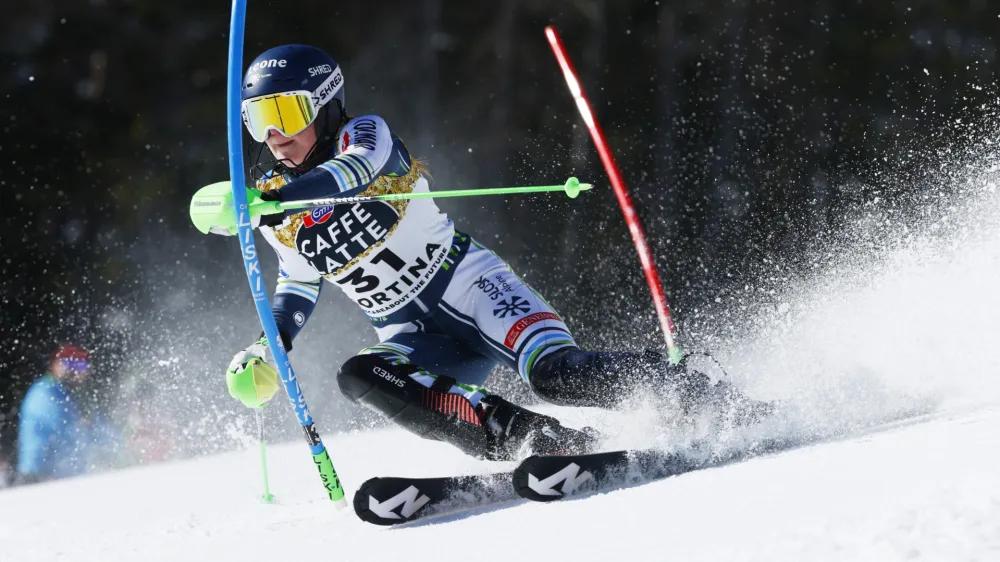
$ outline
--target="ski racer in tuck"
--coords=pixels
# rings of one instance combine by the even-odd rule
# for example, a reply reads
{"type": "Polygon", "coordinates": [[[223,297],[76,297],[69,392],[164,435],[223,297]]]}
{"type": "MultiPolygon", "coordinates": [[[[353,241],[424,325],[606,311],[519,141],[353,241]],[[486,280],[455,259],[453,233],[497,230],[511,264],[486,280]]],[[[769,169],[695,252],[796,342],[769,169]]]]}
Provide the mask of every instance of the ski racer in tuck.
{"type": "MultiPolygon", "coordinates": [[[[472,456],[504,461],[526,455],[589,451],[594,444],[594,432],[563,427],[556,419],[517,406],[481,386],[497,362],[513,369],[538,397],[553,404],[614,408],[633,390],[640,389],[677,400],[683,413],[704,405],[752,415],[762,404],[746,398],[726,383],[666,362],[658,353],[598,352],[581,350],[561,317],[498,256],[461,230],[429,199],[345,204],[259,217],[258,230],[277,253],[281,268],[271,310],[287,351],[315,308],[324,279],[341,289],[366,314],[380,341],[346,361],[337,372],[338,386],[350,400],[367,405],[418,436],[451,443],[472,456]]],[[[425,170],[381,117],[370,115],[351,117],[344,106],[344,80],[340,67],[323,50],[303,45],[285,45],[265,51],[250,65],[242,84],[242,114],[247,131],[261,146],[253,167],[257,192],[264,201],[294,201],[346,196],[429,191],[425,170]],[[262,162],[265,144],[273,158],[262,162]]],[[[262,338],[234,356],[227,373],[230,392],[250,407],[259,407],[278,390],[274,370],[266,364],[267,342],[262,338]]],[[[231,235],[236,230],[234,222],[213,227],[212,232],[231,235]]]]}

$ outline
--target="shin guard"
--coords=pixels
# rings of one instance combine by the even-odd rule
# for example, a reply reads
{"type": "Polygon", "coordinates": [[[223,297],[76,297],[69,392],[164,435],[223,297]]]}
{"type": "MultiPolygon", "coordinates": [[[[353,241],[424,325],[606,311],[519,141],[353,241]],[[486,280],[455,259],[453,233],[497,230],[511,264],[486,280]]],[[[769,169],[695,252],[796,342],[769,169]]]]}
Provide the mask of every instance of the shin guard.
{"type": "Polygon", "coordinates": [[[420,371],[418,366],[406,364],[394,364],[379,355],[370,354],[352,357],[341,367],[337,378],[341,390],[350,400],[361,403],[381,413],[401,427],[421,437],[451,443],[469,455],[484,458],[492,458],[492,437],[483,425],[478,412],[464,396],[446,392],[451,385],[448,377],[437,377],[434,384],[429,388],[409,376],[420,371]]]}

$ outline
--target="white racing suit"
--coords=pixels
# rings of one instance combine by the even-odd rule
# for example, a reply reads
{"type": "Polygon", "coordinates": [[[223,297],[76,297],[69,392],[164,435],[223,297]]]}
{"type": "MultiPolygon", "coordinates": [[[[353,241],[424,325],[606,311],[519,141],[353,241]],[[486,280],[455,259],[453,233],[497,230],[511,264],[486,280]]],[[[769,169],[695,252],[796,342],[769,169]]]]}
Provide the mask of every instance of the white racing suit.
{"type": "MultiPolygon", "coordinates": [[[[279,328],[292,339],[307,320],[320,293],[322,277],[338,287],[366,313],[382,343],[365,351],[404,356],[433,373],[451,376],[464,385],[482,385],[496,361],[510,366],[528,383],[533,364],[555,350],[577,346],[564,323],[543,298],[521,281],[504,261],[467,235],[456,231],[452,222],[430,198],[401,201],[345,204],[291,214],[280,226],[259,228],[279,256],[280,268],[274,311],[279,328]]],[[[322,196],[418,192],[429,191],[428,182],[381,118],[369,116],[350,119],[337,135],[344,140],[333,158],[282,191],[282,200],[318,197],[311,192],[300,195],[290,189],[310,175],[324,174],[335,191],[322,196]]],[[[289,178],[279,177],[260,182],[265,191],[286,184],[289,178]]]]}
{"type": "MultiPolygon", "coordinates": [[[[259,228],[280,259],[280,272],[273,307],[274,316],[287,348],[310,316],[325,279],[338,287],[366,313],[381,342],[364,350],[341,368],[338,378],[347,397],[378,409],[408,429],[429,437],[450,440],[440,429],[423,431],[403,412],[411,402],[472,426],[485,425],[484,382],[497,362],[512,368],[542,399],[561,404],[612,407],[621,395],[622,376],[658,362],[647,356],[625,353],[581,352],[560,316],[499,257],[459,230],[430,198],[399,201],[344,204],[286,214],[282,223],[259,228]]],[[[258,182],[259,188],[281,201],[429,191],[422,169],[379,116],[349,118],[337,133],[338,144],[331,158],[300,177],[274,176],[258,182]]],[[[476,447],[462,447],[475,454],[476,447]]]]}

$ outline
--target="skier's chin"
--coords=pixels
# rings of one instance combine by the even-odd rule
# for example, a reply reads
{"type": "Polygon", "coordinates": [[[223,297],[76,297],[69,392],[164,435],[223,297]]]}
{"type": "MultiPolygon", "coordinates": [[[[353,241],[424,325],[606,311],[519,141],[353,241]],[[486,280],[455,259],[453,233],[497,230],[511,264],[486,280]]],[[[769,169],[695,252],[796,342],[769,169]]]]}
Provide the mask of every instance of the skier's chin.
{"type": "Polygon", "coordinates": [[[272,151],[277,161],[286,163],[292,167],[296,167],[301,164],[305,154],[298,150],[283,150],[279,148],[272,151]]]}

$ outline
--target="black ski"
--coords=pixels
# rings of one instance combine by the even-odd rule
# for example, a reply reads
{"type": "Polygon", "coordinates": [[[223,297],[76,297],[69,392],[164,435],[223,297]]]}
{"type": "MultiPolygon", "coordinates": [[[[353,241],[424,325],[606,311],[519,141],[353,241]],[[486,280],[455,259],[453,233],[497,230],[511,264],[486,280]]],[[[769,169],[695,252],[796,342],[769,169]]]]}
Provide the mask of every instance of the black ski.
{"type": "Polygon", "coordinates": [[[627,450],[578,455],[534,456],[523,460],[513,472],[500,472],[482,475],[423,478],[393,477],[375,477],[363,483],[354,495],[354,512],[364,521],[378,525],[396,525],[430,517],[457,513],[523,497],[535,501],[551,501],[581,493],[619,488],[628,485],[660,479],[735,460],[750,455],[749,450],[724,457],[691,454],[698,448],[690,448],[684,453],[669,453],[657,450],[627,450]]]}
{"type": "Polygon", "coordinates": [[[361,485],[355,494],[353,500],[355,512],[363,521],[378,525],[396,525],[428,517],[453,513],[517,498],[510,487],[511,472],[502,472],[485,475],[426,478],[378,477],[370,479],[361,485]]]}
{"type": "Polygon", "coordinates": [[[685,455],[654,450],[621,450],[610,452],[576,455],[533,456],[526,459],[514,470],[512,478],[514,489],[519,496],[533,501],[548,502],[578,494],[621,487],[636,483],[665,478],[701,468],[705,464],[692,460],[685,455]]]}
{"type": "Polygon", "coordinates": [[[749,440],[744,442],[714,443],[709,441],[693,442],[674,451],[651,449],[623,450],[600,453],[575,455],[532,456],[526,459],[514,470],[512,478],[514,490],[520,497],[534,501],[549,502],[580,494],[612,490],[642,483],[650,482],[699,470],[740,462],[765,455],[781,452],[836,439],[844,439],[882,430],[923,413],[901,413],[880,423],[852,431],[832,430],[817,432],[810,435],[791,435],[749,440]]]}
{"type": "Polygon", "coordinates": [[[482,475],[429,478],[371,478],[360,487],[354,497],[355,512],[362,520],[379,525],[393,525],[433,516],[451,514],[520,498],[534,501],[547,502],[585,493],[607,491],[737,462],[827,441],[856,437],[918,420],[929,411],[923,407],[896,414],[862,428],[831,428],[808,435],[790,435],[728,443],[694,442],[671,452],[654,449],[625,450],[577,455],[533,456],[522,461],[514,471],[482,475]]]}

